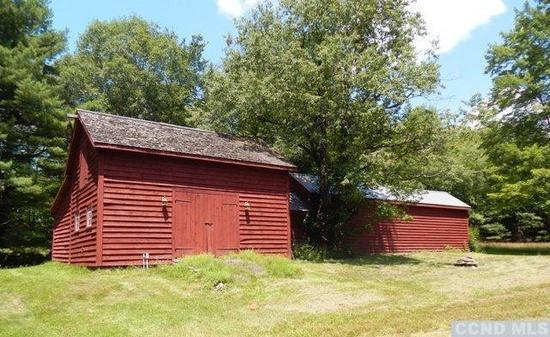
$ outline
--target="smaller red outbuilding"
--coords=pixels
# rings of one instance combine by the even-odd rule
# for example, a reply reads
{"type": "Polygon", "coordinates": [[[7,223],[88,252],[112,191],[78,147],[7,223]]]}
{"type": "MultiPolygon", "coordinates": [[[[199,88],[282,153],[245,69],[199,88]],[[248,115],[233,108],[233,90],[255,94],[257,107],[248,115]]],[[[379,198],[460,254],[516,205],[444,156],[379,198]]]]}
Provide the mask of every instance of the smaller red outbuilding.
{"type": "MultiPolygon", "coordinates": [[[[410,197],[404,202],[392,194],[387,188],[365,189],[364,193],[366,201],[359,209],[356,215],[347,222],[350,228],[346,243],[355,253],[402,252],[408,252],[422,250],[442,250],[448,248],[467,249],[469,216],[470,206],[446,192],[438,191],[426,191],[410,197]],[[372,220],[373,208],[377,202],[389,202],[403,204],[409,217],[405,220],[388,220],[368,225],[372,220]]],[[[318,193],[317,177],[305,174],[291,173],[291,208],[292,230],[294,240],[299,240],[302,233],[301,226],[308,209],[308,201],[313,194],[318,193]]]]}

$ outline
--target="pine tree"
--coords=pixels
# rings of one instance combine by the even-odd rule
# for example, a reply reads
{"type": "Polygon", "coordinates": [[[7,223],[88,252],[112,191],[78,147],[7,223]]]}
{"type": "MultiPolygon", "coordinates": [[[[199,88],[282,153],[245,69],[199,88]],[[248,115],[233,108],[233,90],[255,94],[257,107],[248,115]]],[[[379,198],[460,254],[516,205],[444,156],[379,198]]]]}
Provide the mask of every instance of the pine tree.
{"type": "Polygon", "coordinates": [[[66,140],[66,129],[65,114],[62,103],[58,96],[57,76],[51,62],[63,51],[66,42],[64,34],[51,28],[51,12],[45,0],[0,0],[0,211],[0,245],[46,244],[50,223],[49,206],[59,186],[65,156],[66,140]]]}

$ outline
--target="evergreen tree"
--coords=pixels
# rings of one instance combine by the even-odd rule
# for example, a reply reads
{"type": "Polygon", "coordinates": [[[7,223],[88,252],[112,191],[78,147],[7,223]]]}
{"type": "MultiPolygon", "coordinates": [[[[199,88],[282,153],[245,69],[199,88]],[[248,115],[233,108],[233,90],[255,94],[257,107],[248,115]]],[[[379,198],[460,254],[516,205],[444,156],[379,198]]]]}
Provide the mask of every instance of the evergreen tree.
{"type": "Polygon", "coordinates": [[[51,29],[51,13],[45,0],[0,0],[0,240],[2,245],[31,244],[47,244],[50,236],[48,232],[51,224],[49,209],[53,197],[57,191],[62,173],[66,146],[66,122],[62,102],[58,97],[57,76],[51,65],[53,61],[65,47],[65,34],[51,29]]]}

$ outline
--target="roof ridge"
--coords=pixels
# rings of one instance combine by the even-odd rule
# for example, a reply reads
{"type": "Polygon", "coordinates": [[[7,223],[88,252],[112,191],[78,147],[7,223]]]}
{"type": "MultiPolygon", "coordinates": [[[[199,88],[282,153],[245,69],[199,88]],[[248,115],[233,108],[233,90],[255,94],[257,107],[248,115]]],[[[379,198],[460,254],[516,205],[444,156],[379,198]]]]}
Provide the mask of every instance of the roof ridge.
{"type": "Polygon", "coordinates": [[[148,120],[134,117],[125,116],[102,112],[78,108],[77,109],[77,113],[80,111],[93,114],[117,118],[134,121],[143,122],[159,125],[176,128],[212,134],[217,135],[223,137],[231,137],[235,139],[243,141],[247,141],[266,147],[269,151],[278,156],[282,158],[282,155],[273,149],[261,139],[257,139],[251,136],[233,135],[233,134],[218,132],[218,131],[195,128],[173,124],[148,120]]]}
{"type": "Polygon", "coordinates": [[[90,113],[94,114],[117,118],[142,122],[166,126],[170,127],[186,129],[188,130],[215,134],[220,135],[226,135],[215,131],[189,127],[173,124],[162,122],[153,121],[139,118],[119,115],[108,113],[77,108],[77,113],[81,111],[86,113],[90,113]]]}

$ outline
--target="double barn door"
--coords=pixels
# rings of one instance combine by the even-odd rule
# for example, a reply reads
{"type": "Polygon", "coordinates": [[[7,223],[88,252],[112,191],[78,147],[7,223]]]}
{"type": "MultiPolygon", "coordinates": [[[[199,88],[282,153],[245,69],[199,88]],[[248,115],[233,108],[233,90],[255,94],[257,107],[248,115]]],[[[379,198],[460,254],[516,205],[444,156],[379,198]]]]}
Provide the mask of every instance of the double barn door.
{"type": "Polygon", "coordinates": [[[174,196],[173,215],[173,248],[175,257],[192,254],[208,253],[219,255],[239,249],[239,229],[238,196],[234,194],[212,192],[208,191],[176,191],[174,196]]]}

